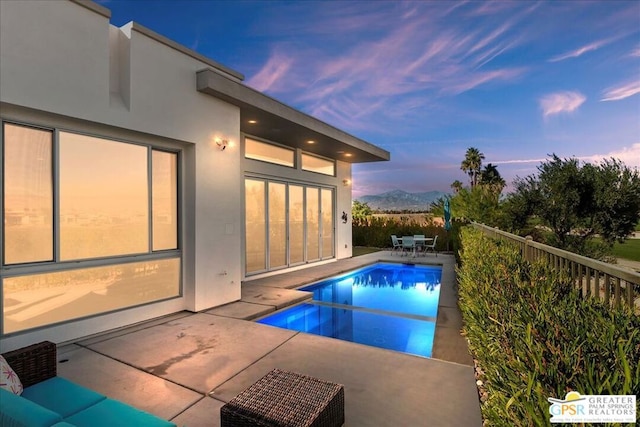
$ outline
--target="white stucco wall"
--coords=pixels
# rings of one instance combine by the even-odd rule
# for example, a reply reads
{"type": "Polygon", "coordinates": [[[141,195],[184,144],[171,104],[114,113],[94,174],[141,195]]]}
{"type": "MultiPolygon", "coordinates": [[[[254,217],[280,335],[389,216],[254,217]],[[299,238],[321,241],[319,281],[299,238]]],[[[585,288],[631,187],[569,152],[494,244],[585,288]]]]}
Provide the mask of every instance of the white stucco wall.
{"type": "Polygon", "coordinates": [[[88,119],[105,110],[109,83],[108,30],[108,18],[73,3],[34,0],[24,2],[0,1],[0,50],[2,57],[0,64],[0,95],[3,102],[36,107],[40,109],[88,119]]]}
{"type": "Polygon", "coordinates": [[[249,173],[336,188],[335,231],[335,260],[352,256],[351,186],[343,184],[344,179],[351,181],[351,164],[336,160],[336,177],[243,159],[239,108],[196,90],[196,71],[213,67],[207,59],[177,49],[161,37],[130,23],[120,28],[109,25],[109,11],[97,5],[86,7],[70,1],[33,0],[25,1],[0,1],[0,118],[8,120],[181,150],[181,247],[183,254],[183,295],[179,298],[3,338],[0,349],[15,348],[45,339],[62,342],[183,310],[198,311],[240,299],[244,265],[243,228],[244,175],[249,173]],[[230,142],[223,152],[215,143],[216,137],[230,142]],[[348,221],[343,224],[341,217],[343,211],[348,214],[348,221]]]}
{"type": "MultiPolygon", "coordinates": [[[[175,139],[175,146],[183,149],[182,175],[183,179],[182,220],[184,265],[183,280],[184,296],[176,301],[161,303],[95,319],[69,323],[51,330],[55,336],[47,339],[63,341],[183,309],[199,310],[239,299],[241,275],[241,176],[239,141],[239,109],[195,90],[196,71],[209,66],[128,27],[123,31],[110,26],[107,17],[72,2],[31,0],[27,1],[0,1],[0,97],[2,118],[49,126],[63,126],[53,113],[74,119],[63,124],[72,130],[81,130],[98,135],[118,134],[129,141],[154,140],[154,135],[166,145],[175,139]],[[217,136],[236,144],[221,152],[214,141],[217,136]],[[118,54],[118,63],[114,64],[113,52],[118,54]],[[110,49],[109,41],[121,44],[110,49]]],[[[13,339],[31,342],[40,333],[13,339]]]]}
{"type": "Polygon", "coordinates": [[[344,258],[348,258],[352,256],[352,219],[351,215],[352,199],[352,185],[351,164],[340,161],[336,161],[337,178],[337,207],[336,214],[337,218],[336,233],[336,258],[340,259],[344,258]],[[347,213],[348,219],[346,223],[341,221],[342,212],[347,213]],[[343,184],[344,180],[348,180],[348,185],[343,184]]]}

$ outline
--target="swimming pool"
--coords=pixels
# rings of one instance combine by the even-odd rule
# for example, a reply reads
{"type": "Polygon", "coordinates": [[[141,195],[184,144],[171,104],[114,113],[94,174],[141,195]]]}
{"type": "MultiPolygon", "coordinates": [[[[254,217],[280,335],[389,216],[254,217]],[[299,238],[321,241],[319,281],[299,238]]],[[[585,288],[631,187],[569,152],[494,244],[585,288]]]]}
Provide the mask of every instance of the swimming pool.
{"type": "Polygon", "coordinates": [[[426,357],[431,357],[436,322],[442,271],[442,267],[387,263],[378,263],[299,289],[313,292],[313,300],[284,310],[258,320],[258,322],[287,329],[314,334],[426,357]]]}

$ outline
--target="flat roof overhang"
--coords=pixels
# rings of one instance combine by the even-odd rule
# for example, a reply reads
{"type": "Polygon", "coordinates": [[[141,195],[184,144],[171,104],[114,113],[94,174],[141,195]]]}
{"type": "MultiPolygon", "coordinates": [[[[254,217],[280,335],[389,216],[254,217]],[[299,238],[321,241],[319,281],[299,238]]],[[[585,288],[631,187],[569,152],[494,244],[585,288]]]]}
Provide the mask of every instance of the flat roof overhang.
{"type": "Polygon", "coordinates": [[[197,90],[239,107],[241,124],[240,129],[243,133],[268,140],[329,158],[352,163],[358,163],[390,160],[390,153],[374,145],[346,133],[328,124],[278,101],[237,81],[232,80],[211,69],[204,69],[197,72],[197,90]],[[310,140],[315,142],[309,145],[310,140]]]}

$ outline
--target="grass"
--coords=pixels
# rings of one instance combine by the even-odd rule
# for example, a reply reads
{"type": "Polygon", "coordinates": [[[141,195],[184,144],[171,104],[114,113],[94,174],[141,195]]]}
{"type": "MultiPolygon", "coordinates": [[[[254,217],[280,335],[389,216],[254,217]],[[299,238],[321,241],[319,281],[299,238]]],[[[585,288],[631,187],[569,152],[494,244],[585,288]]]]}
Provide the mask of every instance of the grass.
{"type": "Polygon", "coordinates": [[[355,246],[357,247],[353,247],[352,254],[353,252],[353,257],[381,251],[382,250],[381,248],[367,247],[355,246]]]}
{"type": "Polygon", "coordinates": [[[640,261],[640,239],[628,239],[623,243],[615,243],[613,248],[613,252],[614,256],[618,258],[622,258],[634,261],[640,261]]]}

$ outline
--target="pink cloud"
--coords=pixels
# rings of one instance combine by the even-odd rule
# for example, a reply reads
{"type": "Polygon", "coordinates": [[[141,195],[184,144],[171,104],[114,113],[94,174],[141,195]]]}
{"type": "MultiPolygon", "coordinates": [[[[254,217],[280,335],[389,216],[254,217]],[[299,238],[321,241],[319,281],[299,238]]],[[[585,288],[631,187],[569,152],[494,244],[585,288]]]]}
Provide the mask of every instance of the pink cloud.
{"type": "Polygon", "coordinates": [[[612,41],[609,39],[594,42],[569,52],[564,53],[549,59],[549,62],[558,62],[566,59],[578,57],[588,52],[596,50],[612,41]]]}
{"type": "Polygon", "coordinates": [[[523,74],[525,70],[523,67],[519,69],[506,69],[476,73],[469,76],[467,80],[452,84],[446,89],[456,94],[468,91],[478,86],[494,81],[509,81],[523,74]]]}
{"type": "Polygon", "coordinates": [[[268,61],[258,73],[250,78],[246,83],[257,90],[262,91],[266,91],[273,90],[281,80],[290,70],[294,62],[293,58],[287,56],[279,52],[277,52],[271,56],[268,61]]]}
{"type": "MultiPolygon", "coordinates": [[[[520,42],[521,34],[515,30],[534,8],[522,8],[517,14],[500,20],[485,12],[490,8],[502,9],[507,6],[497,2],[480,6],[472,2],[459,4],[455,7],[441,3],[396,3],[397,14],[391,20],[388,7],[370,7],[361,17],[362,9],[347,2],[334,9],[319,9],[319,15],[309,27],[288,29],[288,34],[302,31],[327,37],[335,37],[329,29],[338,27],[345,40],[338,44],[344,50],[330,51],[323,44],[305,45],[303,39],[277,46],[261,70],[246,82],[251,87],[280,96],[290,94],[296,96],[294,104],[303,104],[305,110],[336,125],[356,116],[372,118],[377,114],[392,115],[403,97],[430,94],[430,99],[454,96],[486,84],[507,83],[524,74],[528,69],[499,66],[489,69],[486,65],[510,50],[520,42]],[[466,21],[444,27],[445,17],[453,9],[470,9],[462,14],[466,19],[481,20],[470,32],[466,21]],[[358,97],[358,104],[346,101],[358,97]],[[366,37],[359,36],[364,32],[368,33],[366,37]]],[[[514,4],[509,4],[508,8],[515,8],[514,4]]]]}
{"type": "Polygon", "coordinates": [[[553,93],[546,95],[540,99],[540,105],[543,111],[543,115],[545,118],[552,115],[563,113],[570,113],[575,111],[586,101],[586,97],[581,93],[574,91],[566,91],[562,92],[553,93]]]}
{"type": "Polygon", "coordinates": [[[640,93],[640,80],[628,83],[612,88],[606,90],[601,101],[616,101],[621,100],[640,93]]]}
{"type": "Polygon", "coordinates": [[[594,163],[598,163],[605,159],[615,158],[621,161],[627,166],[633,168],[640,168],[640,142],[632,144],[630,147],[623,147],[617,150],[611,151],[607,153],[580,157],[581,160],[594,163]]]}
{"type": "Polygon", "coordinates": [[[532,159],[520,159],[502,160],[487,162],[488,163],[492,163],[496,165],[517,164],[539,163],[545,162],[548,158],[534,158],[532,159]]]}
{"type": "MultiPolygon", "coordinates": [[[[633,168],[635,167],[640,168],[640,142],[632,144],[630,147],[625,147],[602,154],[597,154],[575,157],[583,162],[594,163],[598,163],[605,159],[615,158],[621,161],[626,165],[633,168]]],[[[533,163],[539,164],[549,160],[549,158],[532,158],[530,159],[493,160],[486,162],[498,165],[528,164],[533,163]]]]}

